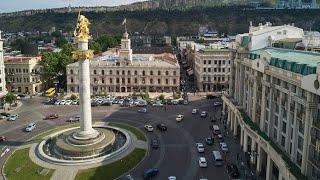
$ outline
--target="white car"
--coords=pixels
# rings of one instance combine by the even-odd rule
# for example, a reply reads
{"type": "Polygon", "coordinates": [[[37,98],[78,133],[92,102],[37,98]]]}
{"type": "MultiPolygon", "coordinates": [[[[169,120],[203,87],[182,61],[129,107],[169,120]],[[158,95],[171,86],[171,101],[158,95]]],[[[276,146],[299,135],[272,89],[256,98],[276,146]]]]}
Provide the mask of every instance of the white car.
{"type": "Polygon", "coordinates": [[[148,124],[144,126],[145,128],[148,132],[152,132],[153,130],[153,126],[148,124]]]}
{"type": "Polygon", "coordinates": [[[147,113],[147,109],[145,108],[141,108],[137,110],[139,111],[137,112],[143,113],[147,113]]]}
{"type": "Polygon", "coordinates": [[[78,100],[73,100],[72,103],[72,105],[78,105],[78,100]]]}
{"type": "Polygon", "coordinates": [[[206,157],[200,157],[199,160],[199,167],[207,167],[207,162],[205,158],[206,157]]]}
{"type": "Polygon", "coordinates": [[[55,105],[60,105],[61,100],[60,102],[60,100],[56,100],[54,104],[55,105]]]}
{"type": "Polygon", "coordinates": [[[10,121],[14,121],[20,116],[16,115],[10,115],[8,119],[6,120],[10,121]]]}
{"type": "Polygon", "coordinates": [[[202,117],[206,117],[207,116],[207,112],[206,111],[202,111],[200,116],[202,117]]]}
{"type": "Polygon", "coordinates": [[[80,121],[80,115],[78,115],[74,117],[72,117],[67,121],[69,122],[73,122],[80,121]]]}
{"type": "Polygon", "coordinates": [[[198,110],[197,109],[193,109],[192,112],[192,114],[197,114],[198,112],[198,110]]]}
{"type": "Polygon", "coordinates": [[[65,105],[71,105],[72,104],[72,100],[66,100],[65,103],[65,105]]]}
{"type": "Polygon", "coordinates": [[[196,143],[197,150],[199,153],[203,153],[204,151],[204,145],[201,143],[196,143]]]}
{"type": "Polygon", "coordinates": [[[162,107],[163,105],[164,104],[160,101],[158,101],[154,103],[153,106],[157,106],[162,107]]]}
{"type": "Polygon", "coordinates": [[[25,132],[30,132],[36,128],[36,124],[35,123],[32,123],[28,124],[28,125],[25,130],[27,131],[25,132]]]}
{"type": "Polygon", "coordinates": [[[214,102],[214,104],[213,104],[215,107],[220,106],[223,104],[220,102],[214,102]]]}
{"type": "Polygon", "coordinates": [[[184,116],[180,114],[180,116],[179,114],[176,118],[176,121],[179,122],[183,120],[184,116]]]}
{"type": "Polygon", "coordinates": [[[174,176],[170,176],[169,175],[168,180],[175,180],[178,179],[174,176]]]}
{"type": "Polygon", "coordinates": [[[228,148],[226,143],[225,142],[221,142],[220,145],[221,150],[225,152],[228,152],[228,148]]]}
{"type": "Polygon", "coordinates": [[[61,100],[60,103],[60,105],[65,105],[66,101],[67,100],[61,100]]]}
{"type": "Polygon", "coordinates": [[[178,105],[179,104],[179,100],[172,100],[172,104],[174,105],[178,105]]]}

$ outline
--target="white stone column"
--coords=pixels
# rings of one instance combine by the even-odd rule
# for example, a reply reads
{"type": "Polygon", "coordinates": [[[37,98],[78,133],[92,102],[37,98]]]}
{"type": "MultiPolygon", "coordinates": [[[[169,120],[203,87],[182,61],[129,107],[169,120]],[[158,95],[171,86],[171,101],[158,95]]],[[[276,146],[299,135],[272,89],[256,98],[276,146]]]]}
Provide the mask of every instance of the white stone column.
{"type": "Polygon", "coordinates": [[[233,135],[236,136],[237,136],[237,128],[238,122],[236,114],[234,117],[234,121],[233,128],[234,128],[233,131],[233,135]]]}
{"type": "Polygon", "coordinates": [[[269,155],[268,154],[267,160],[266,175],[266,180],[271,180],[272,174],[272,161],[269,155]]]}
{"type": "Polygon", "coordinates": [[[258,143],[257,157],[256,155],[257,161],[256,170],[258,173],[259,174],[260,174],[262,166],[261,167],[262,163],[262,159],[261,148],[258,143]]]}
{"type": "MultiPolygon", "coordinates": [[[[92,128],[91,104],[90,82],[90,64],[89,59],[79,59],[79,83],[80,109],[80,129],[75,136],[76,138],[81,139],[86,139],[95,138],[98,134],[98,132],[92,128]]],[[[78,51],[87,51],[88,49],[88,42],[78,42],[78,51]]]]}
{"type": "Polygon", "coordinates": [[[248,137],[246,133],[245,132],[244,130],[244,138],[243,151],[246,152],[248,151],[248,137]]]}
{"type": "Polygon", "coordinates": [[[241,126],[241,130],[240,133],[241,131],[240,138],[240,145],[243,146],[244,142],[243,143],[244,139],[243,141],[244,137],[244,131],[242,127],[241,126]]]}
{"type": "Polygon", "coordinates": [[[252,142],[251,143],[251,155],[250,160],[252,164],[255,164],[255,157],[257,153],[256,150],[256,143],[253,138],[251,138],[252,142]]]}
{"type": "Polygon", "coordinates": [[[228,114],[227,125],[229,126],[231,122],[231,110],[232,109],[228,108],[228,114]]]}

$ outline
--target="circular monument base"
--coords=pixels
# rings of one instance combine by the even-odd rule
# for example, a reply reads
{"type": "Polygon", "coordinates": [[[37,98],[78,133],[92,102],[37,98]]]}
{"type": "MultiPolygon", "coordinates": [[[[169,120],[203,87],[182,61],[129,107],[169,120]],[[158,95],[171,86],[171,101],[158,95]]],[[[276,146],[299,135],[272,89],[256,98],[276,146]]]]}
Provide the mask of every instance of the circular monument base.
{"type": "Polygon", "coordinates": [[[36,155],[42,160],[56,164],[67,165],[73,165],[90,164],[105,161],[126,151],[132,146],[132,141],[131,134],[122,129],[116,127],[108,126],[96,126],[94,129],[98,131],[98,136],[94,138],[88,139],[80,139],[74,138],[74,134],[78,132],[80,128],[72,128],[60,131],[51,135],[41,142],[39,144],[36,149],[36,155]]]}
{"type": "Polygon", "coordinates": [[[115,135],[113,131],[106,129],[101,128],[97,128],[98,135],[94,138],[88,139],[81,139],[75,138],[75,134],[79,133],[78,132],[74,130],[68,131],[55,137],[52,139],[53,143],[53,153],[55,153],[59,158],[59,156],[64,159],[81,159],[84,157],[91,157],[91,158],[100,156],[102,154],[111,150],[112,146],[115,141],[115,135]]]}

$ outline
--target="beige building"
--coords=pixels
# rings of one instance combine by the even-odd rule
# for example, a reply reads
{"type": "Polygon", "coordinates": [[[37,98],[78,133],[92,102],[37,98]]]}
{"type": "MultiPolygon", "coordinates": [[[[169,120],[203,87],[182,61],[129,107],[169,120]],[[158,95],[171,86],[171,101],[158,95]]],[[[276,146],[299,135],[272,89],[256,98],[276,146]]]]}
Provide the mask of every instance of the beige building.
{"type": "Polygon", "coordinates": [[[230,76],[230,69],[229,50],[227,49],[208,48],[204,48],[194,53],[194,67],[193,65],[194,71],[195,79],[198,90],[206,92],[212,92],[221,91],[227,89],[230,76]]]}
{"type": "MultiPolygon", "coordinates": [[[[114,49],[110,52],[105,53],[101,56],[96,57],[90,61],[91,81],[91,92],[93,93],[124,92],[138,92],[142,91],[155,92],[172,92],[179,89],[180,81],[180,67],[175,56],[172,54],[166,53],[157,55],[153,54],[132,54],[131,43],[127,33],[125,32],[121,41],[121,49],[114,49]]],[[[78,76],[79,66],[77,62],[67,66],[67,93],[79,93],[79,81],[78,76]]]]}
{"type": "Polygon", "coordinates": [[[40,78],[40,74],[42,67],[39,63],[41,61],[41,57],[23,57],[13,56],[9,56],[5,58],[4,62],[5,68],[7,87],[8,92],[24,93],[29,93],[34,94],[41,91],[41,85],[42,83],[40,78]]]}
{"type": "Polygon", "coordinates": [[[223,102],[223,112],[226,117],[226,123],[233,130],[233,134],[239,138],[242,150],[248,154],[251,163],[261,177],[268,180],[275,179],[283,180],[308,179],[315,180],[320,178],[320,91],[319,87],[320,69],[320,53],[283,49],[271,47],[273,40],[278,40],[290,38],[300,38],[303,33],[301,29],[289,25],[281,26],[274,26],[268,25],[260,25],[258,29],[251,28],[250,33],[237,35],[237,41],[231,45],[231,71],[230,94],[222,96],[223,102]]]}

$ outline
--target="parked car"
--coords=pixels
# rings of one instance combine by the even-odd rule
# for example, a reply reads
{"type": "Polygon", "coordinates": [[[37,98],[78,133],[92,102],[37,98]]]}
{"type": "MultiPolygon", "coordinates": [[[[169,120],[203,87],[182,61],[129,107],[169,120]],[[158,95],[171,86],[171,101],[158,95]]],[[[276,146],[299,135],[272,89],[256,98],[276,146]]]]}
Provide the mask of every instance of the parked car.
{"type": "Polygon", "coordinates": [[[204,145],[201,143],[196,143],[196,147],[198,152],[201,153],[205,152],[204,151],[204,145]]]}
{"type": "Polygon", "coordinates": [[[157,128],[161,131],[167,131],[167,126],[164,124],[157,124],[157,128]]]}
{"type": "Polygon", "coordinates": [[[73,100],[72,103],[72,105],[78,105],[79,103],[79,101],[77,100],[73,100]]]}
{"type": "Polygon", "coordinates": [[[173,100],[172,101],[173,106],[174,105],[178,105],[179,104],[179,100],[175,100],[177,99],[173,100]]]}
{"type": "Polygon", "coordinates": [[[213,106],[214,104],[214,108],[215,107],[221,106],[222,104],[222,102],[214,102],[213,106]]]}
{"type": "Polygon", "coordinates": [[[229,164],[226,166],[226,170],[230,177],[236,179],[240,177],[240,174],[238,169],[236,165],[234,164],[229,164]]]}
{"type": "Polygon", "coordinates": [[[168,180],[177,180],[176,176],[170,176],[169,175],[168,180]]]}
{"type": "Polygon", "coordinates": [[[6,137],[4,136],[0,136],[0,142],[2,142],[6,141],[6,137]]]}
{"type": "Polygon", "coordinates": [[[148,132],[152,132],[153,130],[153,126],[149,124],[147,124],[144,126],[145,128],[148,132]]]}
{"type": "Polygon", "coordinates": [[[30,132],[34,130],[36,128],[36,124],[35,123],[32,123],[28,124],[28,125],[25,130],[27,131],[25,132],[30,132]]]}
{"type": "Polygon", "coordinates": [[[192,112],[192,114],[197,114],[198,112],[198,110],[197,109],[193,109],[192,112]]]}
{"type": "Polygon", "coordinates": [[[56,100],[54,103],[54,105],[60,105],[61,100],[60,102],[60,100],[56,100]]]}
{"type": "Polygon", "coordinates": [[[66,100],[61,100],[60,103],[60,105],[65,105],[66,104],[66,100]]]}
{"type": "Polygon", "coordinates": [[[207,112],[206,111],[202,111],[200,115],[202,117],[206,117],[207,116],[207,112]]]}
{"type": "Polygon", "coordinates": [[[206,161],[205,157],[199,157],[199,167],[207,167],[207,161],[206,161]]]}
{"type": "Polygon", "coordinates": [[[149,179],[155,176],[159,173],[159,169],[157,168],[150,168],[148,169],[144,172],[143,177],[145,179],[149,179]]]}
{"type": "Polygon", "coordinates": [[[228,152],[228,148],[226,143],[225,142],[221,142],[220,145],[220,149],[224,152],[228,152]]]}
{"type": "Polygon", "coordinates": [[[68,99],[70,100],[66,100],[65,102],[65,105],[71,105],[72,104],[72,100],[68,99]]]}
{"type": "Polygon", "coordinates": [[[57,119],[59,117],[58,114],[51,114],[49,115],[44,118],[44,120],[53,119],[57,119]]]}
{"type": "Polygon", "coordinates": [[[211,146],[212,144],[213,146],[214,140],[212,137],[209,137],[205,138],[205,140],[206,144],[211,146]]]}
{"type": "Polygon", "coordinates": [[[160,101],[156,101],[152,106],[162,107],[163,105],[164,104],[160,101]]]}
{"type": "Polygon", "coordinates": [[[176,121],[179,122],[183,120],[184,116],[180,114],[176,117],[176,121]]]}
{"type": "Polygon", "coordinates": [[[185,99],[183,102],[184,105],[188,105],[188,103],[189,105],[188,100],[185,99]]]}
{"type": "Polygon", "coordinates": [[[222,134],[219,134],[217,135],[219,142],[224,142],[224,138],[223,138],[222,134]]]}
{"type": "Polygon", "coordinates": [[[66,121],[68,122],[75,122],[80,121],[80,117],[81,119],[80,115],[76,115],[78,116],[72,117],[71,118],[66,121]]]}
{"type": "Polygon", "coordinates": [[[9,121],[13,121],[17,120],[18,116],[19,115],[13,115],[15,114],[11,115],[10,116],[7,120],[9,121]]]}
{"type": "Polygon", "coordinates": [[[139,111],[137,112],[143,113],[147,113],[147,109],[145,108],[141,108],[137,110],[139,111]]]}
{"type": "Polygon", "coordinates": [[[158,149],[160,145],[159,140],[157,139],[153,139],[151,142],[151,147],[154,149],[158,149]]]}
{"type": "Polygon", "coordinates": [[[11,116],[11,114],[9,113],[4,112],[0,113],[1,116],[5,116],[7,118],[11,116]]]}

